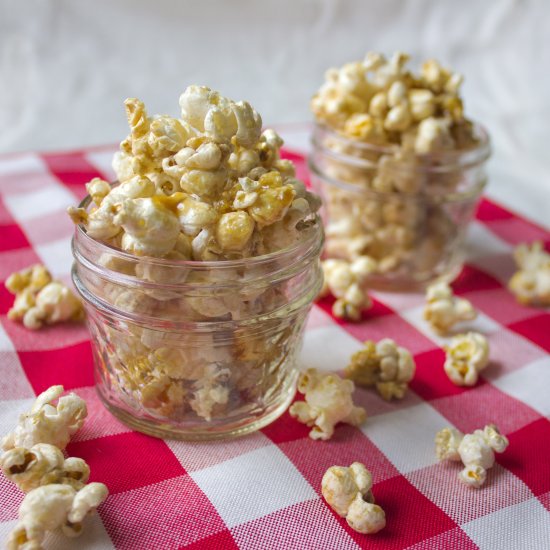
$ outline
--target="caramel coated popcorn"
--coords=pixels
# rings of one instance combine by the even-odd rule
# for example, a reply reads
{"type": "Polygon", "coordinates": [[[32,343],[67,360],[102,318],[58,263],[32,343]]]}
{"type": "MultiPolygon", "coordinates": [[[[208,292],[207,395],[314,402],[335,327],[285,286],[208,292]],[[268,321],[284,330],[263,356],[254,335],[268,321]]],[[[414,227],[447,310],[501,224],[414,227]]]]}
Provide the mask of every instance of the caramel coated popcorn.
{"type": "Polygon", "coordinates": [[[536,241],[530,244],[523,243],[518,246],[514,252],[514,258],[518,267],[518,271],[513,275],[507,286],[521,304],[531,305],[550,306],[550,255],[544,249],[542,241],[536,241]]]}
{"type": "Polygon", "coordinates": [[[384,528],[386,524],[385,514],[382,508],[376,505],[372,491],[372,476],[362,463],[354,462],[349,467],[335,466],[328,469],[322,478],[321,491],[326,501],[337,514],[345,518],[350,527],[363,534],[373,534],[384,528]]]}
{"type": "MultiPolygon", "coordinates": [[[[445,202],[446,198],[476,184],[461,164],[460,155],[482,148],[483,139],[472,123],[464,116],[462,100],[459,93],[462,77],[433,60],[426,61],[417,74],[406,67],[410,56],[398,51],[389,59],[378,53],[370,52],[363,61],[352,62],[326,72],[325,81],[311,101],[311,108],[318,124],[314,138],[313,167],[323,183],[328,219],[326,230],[328,256],[350,260],[367,255],[377,263],[371,281],[395,281],[396,275],[405,280],[429,280],[439,273],[450,252],[449,247],[459,239],[463,229],[457,216],[445,202]]],[[[466,203],[459,213],[465,224],[469,214],[466,203]]],[[[481,175],[477,187],[484,185],[481,175]]]]}
{"type": "MultiPolygon", "coordinates": [[[[93,239],[130,256],[115,258],[106,248],[97,262],[112,274],[122,274],[134,281],[130,285],[87,279],[90,292],[132,319],[125,331],[111,325],[95,337],[102,356],[108,357],[111,384],[133,404],[136,413],[162,420],[196,424],[198,419],[213,423],[261,397],[267,386],[278,386],[295,367],[293,347],[303,327],[303,315],[296,313],[292,322],[279,312],[271,318],[269,331],[239,322],[276,310],[282,312],[297,291],[286,277],[275,278],[289,266],[270,261],[274,279],[267,284],[258,280],[272,276],[263,265],[248,267],[241,262],[299,246],[320,229],[316,214],[321,200],[296,179],[293,163],[280,157],[281,139],[274,130],[262,130],[261,116],[246,102],[235,102],[204,86],[189,86],[179,98],[180,116],[149,116],[142,101],[128,98],[125,105],[130,132],[112,161],[119,183],[112,186],[97,177],[86,186],[92,201],[87,208],[69,208],[72,219],[93,239]],[[221,323],[218,332],[201,329],[207,323],[221,323]]],[[[320,282],[311,282],[314,295],[320,282]]],[[[316,263],[311,271],[318,273],[316,263]]]]}
{"type": "Polygon", "coordinates": [[[444,428],[437,433],[435,438],[436,450],[436,455],[439,460],[463,461],[464,469],[458,474],[459,480],[473,488],[480,488],[486,480],[487,472],[495,463],[495,452],[500,453],[504,452],[509,443],[507,438],[501,434],[495,425],[491,424],[470,434],[465,435],[453,428],[444,428]]]}
{"type": "Polygon", "coordinates": [[[357,426],[363,423],[367,416],[364,408],[353,405],[352,394],[354,390],[353,381],[341,379],[337,374],[328,374],[324,375],[315,369],[309,369],[301,374],[298,383],[298,391],[305,395],[305,401],[295,402],[289,409],[290,415],[299,421],[312,427],[309,436],[313,439],[329,440],[334,432],[335,425],[341,422],[357,426]]]}
{"type": "Polygon", "coordinates": [[[477,312],[471,303],[466,299],[454,296],[452,289],[447,283],[441,282],[430,285],[426,292],[426,305],[424,311],[424,319],[428,321],[434,331],[441,334],[446,334],[455,325],[461,322],[473,320],[477,317],[477,312]]]}
{"type": "Polygon", "coordinates": [[[48,270],[42,265],[38,264],[13,274],[6,280],[5,285],[9,292],[15,295],[15,300],[13,306],[8,312],[8,318],[22,322],[26,328],[36,330],[43,326],[66,321],[81,321],[84,317],[84,310],[82,304],[69,288],[59,281],[54,281],[48,270]]]}
{"type": "Polygon", "coordinates": [[[476,384],[478,379],[479,373],[489,364],[489,344],[486,337],[479,333],[474,332],[470,332],[466,334],[461,334],[454,337],[448,346],[445,346],[446,358],[444,365],[444,370],[452,382],[459,386],[472,386],[476,384]]]}
{"type": "Polygon", "coordinates": [[[299,239],[301,226],[319,207],[319,199],[307,191],[301,182],[295,179],[293,164],[280,159],[279,150],[283,142],[273,130],[261,131],[261,116],[246,102],[235,102],[206,87],[190,85],[180,97],[181,119],[165,116],[149,117],[142,102],[136,99],[129,99],[125,102],[130,134],[122,143],[113,163],[120,185],[107,191],[107,183],[96,179],[87,185],[94,204],[89,211],[70,208],[72,220],[83,224],[90,236],[139,256],[172,257],[175,252],[184,259],[205,260],[235,259],[265,254],[293,244],[299,239]]]}
{"type": "Polygon", "coordinates": [[[414,376],[416,365],[410,352],[406,349],[397,345],[392,339],[384,338],[377,343],[368,339],[364,344],[364,348],[353,354],[349,363],[344,372],[345,376],[361,386],[375,386],[380,395],[387,400],[394,398],[402,399],[407,391],[408,384],[414,376]]]}

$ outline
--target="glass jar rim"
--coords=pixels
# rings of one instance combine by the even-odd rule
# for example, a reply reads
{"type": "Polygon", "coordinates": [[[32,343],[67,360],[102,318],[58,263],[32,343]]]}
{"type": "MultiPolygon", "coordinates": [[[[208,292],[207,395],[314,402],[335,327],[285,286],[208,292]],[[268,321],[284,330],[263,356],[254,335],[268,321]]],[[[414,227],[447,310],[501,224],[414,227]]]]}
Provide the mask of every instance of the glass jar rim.
{"type": "MultiPolygon", "coordinates": [[[[315,230],[304,232],[305,236],[304,240],[285,248],[266,254],[234,260],[177,260],[147,256],[137,256],[89,236],[82,223],[76,224],[75,233],[73,239],[73,250],[76,246],[75,241],[95,247],[99,255],[106,253],[111,255],[117,259],[133,262],[139,262],[161,267],[176,268],[186,268],[196,270],[207,270],[224,268],[233,269],[244,266],[260,266],[289,257],[300,257],[300,252],[305,253],[322,246],[323,239],[322,222],[317,212],[312,218],[313,222],[310,227],[315,230]]],[[[87,194],[77,207],[87,209],[93,199],[87,194]]]]}

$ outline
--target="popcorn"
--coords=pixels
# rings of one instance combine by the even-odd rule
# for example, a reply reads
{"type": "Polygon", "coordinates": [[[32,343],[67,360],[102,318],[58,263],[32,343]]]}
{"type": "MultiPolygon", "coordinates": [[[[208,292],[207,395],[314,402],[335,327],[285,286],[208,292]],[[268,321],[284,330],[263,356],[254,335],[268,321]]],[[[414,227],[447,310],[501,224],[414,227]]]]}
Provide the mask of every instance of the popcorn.
{"type": "Polygon", "coordinates": [[[374,497],[372,493],[372,476],[362,463],[354,462],[349,467],[335,466],[328,469],[322,478],[321,489],[324,498],[335,512],[346,519],[351,528],[363,534],[374,534],[386,526],[385,514],[382,508],[374,503],[374,497]]]}
{"type": "Polygon", "coordinates": [[[394,398],[403,399],[409,383],[414,376],[416,366],[413,358],[409,351],[397,345],[393,340],[387,338],[381,340],[377,343],[369,340],[364,343],[364,348],[353,354],[350,363],[346,368],[344,372],[345,377],[350,379],[360,386],[375,386],[380,395],[387,400],[394,398]]]}
{"type": "Polygon", "coordinates": [[[274,130],[261,131],[261,116],[246,102],[235,102],[206,87],[189,86],[180,97],[181,120],[167,116],[149,118],[142,102],[136,99],[128,99],[125,103],[130,132],[113,162],[120,184],[110,189],[105,181],[95,179],[87,185],[95,206],[87,210],[70,208],[69,213],[75,222],[83,225],[91,238],[120,246],[131,254],[164,257],[173,252],[180,233],[194,237],[193,256],[195,260],[222,260],[266,254],[277,250],[277,246],[290,242],[300,221],[312,220],[321,203],[302,187],[298,198],[292,163],[280,159],[279,150],[283,143],[274,130]],[[279,222],[284,222],[274,230],[269,227],[279,222]]]}
{"type": "Polygon", "coordinates": [[[446,358],[444,365],[444,370],[452,382],[459,386],[471,386],[475,385],[478,379],[479,372],[485,368],[489,362],[489,345],[487,339],[482,334],[474,332],[468,332],[470,333],[457,335],[451,341],[450,346],[445,346],[446,358]]]}
{"type": "Polygon", "coordinates": [[[509,443],[507,438],[501,434],[495,425],[491,424],[486,426],[483,430],[479,429],[470,434],[465,435],[453,428],[444,428],[437,433],[435,439],[437,460],[462,461],[464,468],[458,475],[460,481],[472,487],[477,488],[484,484],[487,474],[487,470],[491,468],[495,461],[495,452],[500,453],[504,452],[509,443]]]}
{"type": "Polygon", "coordinates": [[[82,425],[87,414],[86,403],[74,393],[63,396],[64,387],[58,385],[49,388],[37,397],[30,411],[21,415],[17,427],[10,433],[2,439],[1,445],[3,450],[8,451],[17,447],[28,449],[39,443],[46,443],[57,447],[62,450],[65,448],[70,438],[82,425]],[[57,405],[52,404],[57,399],[57,405]]]}
{"type": "Polygon", "coordinates": [[[428,287],[426,294],[427,303],[424,310],[424,319],[428,321],[433,329],[437,332],[443,334],[447,333],[451,327],[460,322],[472,320],[477,317],[477,312],[469,301],[465,299],[455,297],[450,286],[444,282],[437,282],[428,287]]]}
{"type": "Polygon", "coordinates": [[[532,305],[550,306],[550,255],[544,249],[542,241],[536,241],[530,244],[521,244],[514,250],[514,258],[519,269],[512,277],[508,284],[508,288],[516,297],[521,304],[532,305]]]}
{"type": "Polygon", "coordinates": [[[337,423],[342,422],[357,426],[363,423],[366,419],[366,411],[361,407],[354,406],[352,399],[354,388],[353,381],[345,380],[334,374],[323,375],[315,369],[309,369],[301,374],[298,383],[298,391],[305,395],[305,401],[295,402],[289,409],[290,415],[299,421],[313,427],[309,435],[313,439],[329,440],[334,432],[334,428],[337,423]]]}
{"type": "Polygon", "coordinates": [[[459,95],[462,77],[433,60],[425,63],[419,74],[407,69],[408,55],[398,51],[389,59],[376,52],[369,52],[363,62],[346,63],[342,68],[327,70],[325,82],[311,100],[311,109],[318,124],[312,161],[316,172],[327,191],[326,202],[327,218],[327,252],[329,256],[350,261],[361,255],[367,255],[378,262],[371,281],[399,287],[401,282],[426,280],[441,273],[441,262],[449,262],[450,250],[461,234],[457,221],[451,218],[444,203],[430,201],[431,196],[446,198],[454,192],[464,193],[464,176],[462,166],[447,160],[440,154],[450,151],[461,153],[478,148],[482,143],[473,124],[464,117],[462,100],[459,95]],[[388,219],[379,212],[390,201],[401,205],[402,215],[388,219]],[[330,185],[331,180],[357,186],[358,194],[342,186],[330,185]],[[347,230],[340,226],[338,235],[331,234],[332,226],[348,221],[347,230]],[[385,232],[399,235],[398,239],[386,239],[385,232]],[[386,197],[378,193],[393,193],[386,197]]]}
{"type": "Polygon", "coordinates": [[[368,277],[376,270],[376,262],[368,256],[360,256],[351,263],[341,260],[329,259],[322,262],[323,270],[325,278],[321,296],[332,293],[337,299],[332,308],[333,314],[337,317],[357,321],[361,319],[361,310],[370,308],[372,304],[365,287],[368,277]]]}
{"type": "Polygon", "coordinates": [[[7,540],[7,550],[41,550],[44,539],[48,531],[52,531],[60,527],[66,536],[75,537],[81,534],[83,527],[82,523],[85,517],[92,512],[106,499],[108,492],[106,486],[101,483],[90,483],[78,491],[69,485],[51,484],[39,487],[29,492],[24,499],[19,509],[19,520],[7,540]]]}
{"type": "MultiPolygon", "coordinates": [[[[219,270],[191,262],[237,261],[271,254],[304,241],[319,224],[316,213],[321,203],[296,177],[292,162],[279,158],[283,141],[274,130],[262,130],[261,117],[248,102],[235,102],[206,87],[189,86],[180,97],[181,117],[149,116],[141,100],[129,99],[125,103],[130,131],[112,162],[120,182],[112,186],[95,180],[87,186],[93,200],[86,209],[70,208],[71,216],[91,238],[140,259],[123,262],[104,259],[106,269],[138,279],[134,285],[90,281],[94,295],[126,313],[163,319],[163,326],[147,327],[128,322],[125,335],[114,326],[97,335],[97,345],[108,360],[112,383],[134,402],[136,410],[143,408],[156,418],[197,423],[202,419],[208,422],[249,403],[265,392],[266,383],[279,384],[278,377],[296,367],[289,359],[302,325],[288,328],[281,312],[294,299],[287,280],[242,288],[248,280],[256,281],[264,266],[234,269],[221,264],[219,270]],[[242,341],[249,328],[213,329],[220,341],[195,328],[194,324],[246,320],[276,309],[271,329],[259,337],[253,330],[248,343],[242,341]],[[189,261],[179,268],[164,260],[189,261]],[[170,321],[178,322],[178,329],[168,329],[170,321]],[[166,289],[150,283],[167,284],[166,289]]],[[[318,281],[312,276],[311,289],[316,293],[318,281]]],[[[315,263],[313,275],[319,274],[315,263]]]]}
{"type": "Polygon", "coordinates": [[[39,264],[15,273],[10,276],[5,283],[7,290],[16,296],[13,307],[8,311],[8,318],[14,320],[21,321],[26,328],[36,330],[46,325],[69,321],[81,321],[85,316],[82,304],[69,288],[59,281],[53,281],[50,272],[43,266],[39,264]]]}
{"type": "Polygon", "coordinates": [[[68,485],[79,491],[88,481],[90,471],[86,462],[79,458],[64,458],[63,453],[55,446],[45,443],[38,443],[27,449],[20,447],[11,448],[0,457],[0,467],[8,479],[16,484],[22,491],[27,492],[40,486],[56,483],[68,485]]]}

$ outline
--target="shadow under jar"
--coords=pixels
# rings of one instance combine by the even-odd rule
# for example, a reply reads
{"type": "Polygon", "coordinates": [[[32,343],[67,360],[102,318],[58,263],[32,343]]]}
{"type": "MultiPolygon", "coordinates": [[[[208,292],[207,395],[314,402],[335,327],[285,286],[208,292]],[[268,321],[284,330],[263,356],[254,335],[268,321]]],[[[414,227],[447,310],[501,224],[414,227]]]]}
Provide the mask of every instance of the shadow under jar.
{"type": "Polygon", "coordinates": [[[437,280],[452,281],[461,270],[464,261],[466,232],[487,181],[486,162],[490,155],[489,134],[481,127],[474,124],[475,146],[467,149],[444,151],[423,155],[403,151],[400,147],[379,146],[347,138],[317,123],[314,129],[312,140],[313,149],[309,159],[313,188],[323,199],[322,217],[325,225],[326,241],[325,253],[327,257],[351,260],[360,256],[368,256],[375,260],[376,267],[366,283],[369,287],[382,290],[418,290],[437,280]]]}
{"type": "MultiPolygon", "coordinates": [[[[290,248],[266,255],[238,260],[212,262],[167,260],[149,257],[137,257],[92,239],[82,226],[77,226],[73,242],[73,281],[85,304],[93,345],[97,389],[103,402],[113,414],[134,429],[156,436],[183,439],[214,439],[241,435],[260,429],[281,415],[293,398],[298,374],[297,357],[301,347],[306,316],[322,284],[319,256],[323,245],[321,221],[317,218],[303,229],[301,241],[290,248]]],[[[80,206],[87,208],[90,200],[88,196],[80,206]]]]}

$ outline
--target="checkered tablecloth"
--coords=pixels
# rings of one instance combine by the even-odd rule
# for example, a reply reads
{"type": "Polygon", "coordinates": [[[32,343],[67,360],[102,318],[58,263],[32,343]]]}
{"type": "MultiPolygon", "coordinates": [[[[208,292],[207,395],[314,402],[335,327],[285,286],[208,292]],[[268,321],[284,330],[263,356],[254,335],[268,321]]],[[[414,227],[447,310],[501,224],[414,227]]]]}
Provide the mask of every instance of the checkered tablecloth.
{"type": "MultiPolygon", "coordinates": [[[[374,305],[360,324],[345,324],[330,317],[330,298],[314,307],[309,320],[302,357],[303,365],[329,371],[342,369],[363,340],[391,337],[414,353],[418,371],[405,400],[388,404],[371,391],[358,389],[356,401],[367,409],[370,417],[361,429],[341,425],[329,442],[310,441],[307,428],[286,415],[256,434],[228,442],[192,443],[159,440],[130,430],[104,410],[93,389],[92,356],[87,329],[71,324],[30,332],[5,317],[13,299],[0,284],[0,436],[13,428],[19,414],[29,408],[35,395],[54,383],[80,394],[89,405],[89,419],[68,447],[68,454],[86,459],[92,470],[91,480],[106,482],[111,494],[77,541],[54,534],[48,538],[47,549],[92,549],[173,550],[183,548],[252,550],[389,548],[518,550],[550,548],[550,312],[518,305],[504,287],[514,268],[510,250],[519,242],[541,239],[550,244],[550,233],[485,199],[470,232],[467,266],[453,286],[457,293],[470,299],[481,314],[469,327],[485,333],[491,342],[491,362],[475,388],[456,388],[443,373],[442,339],[435,337],[421,318],[423,296],[416,294],[373,293],[374,305]],[[375,497],[387,514],[387,527],[376,536],[359,535],[329,509],[319,493],[323,472],[333,464],[348,465],[354,461],[361,461],[373,472],[375,497]],[[458,483],[458,463],[437,464],[432,443],[437,430],[451,425],[467,432],[491,422],[496,423],[511,441],[508,450],[498,457],[483,489],[473,490],[458,483]]],[[[58,154],[19,154],[0,157],[0,282],[14,271],[42,261],[58,277],[68,282],[71,257],[69,242],[73,229],[64,209],[84,196],[84,183],[96,175],[110,179],[112,147],[58,154]]],[[[4,539],[15,523],[22,493],[0,476],[0,539],[4,539]]],[[[298,165],[300,176],[307,176],[302,156],[287,153],[298,165]]]]}

